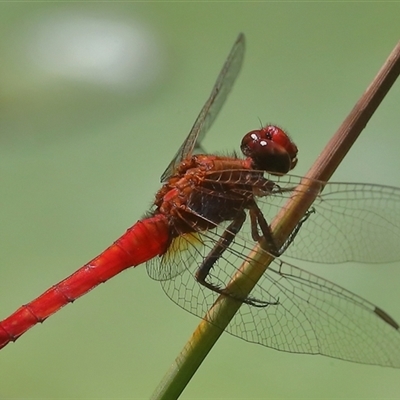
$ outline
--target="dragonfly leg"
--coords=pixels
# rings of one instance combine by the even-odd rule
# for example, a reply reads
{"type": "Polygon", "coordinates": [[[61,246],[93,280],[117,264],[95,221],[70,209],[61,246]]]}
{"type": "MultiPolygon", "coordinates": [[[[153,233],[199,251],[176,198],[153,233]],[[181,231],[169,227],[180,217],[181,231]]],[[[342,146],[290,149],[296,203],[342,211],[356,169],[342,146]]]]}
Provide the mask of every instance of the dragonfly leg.
{"type": "Polygon", "coordinates": [[[198,282],[206,286],[211,285],[210,289],[214,289],[214,285],[210,284],[206,282],[206,278],[217,260],[219,259],[225,250],[229,247],[237,233],[239,232],[245,220],[246,216],[245,212],[241,211],[237,216],[230,224],[221,236],[217,243],[211,251],[204,260],[198,269],[195,276],[198,282]]]}
{"type": "Polygon", "coordinates": [[[277,246],[273,237],[270,227],[263,214],[255,202],[254,203],[249,210],[250,219],[251,223],[251,232],[253,240],[259,242],[262,237],[264,238],[267,246],[266,250],[272,255],[276,257],[281,256],[280,250],[277,246]],[[260,227],[262,233],[261,237],[258,231],[258,227],[260,227]]]}
{"type": "Polygon", "coordinates": [[[293,242],[305,221],[309,218],[311,214],[316,213],[314,208],[309,209],[296,226],[292,233],[290,234],[288,238],[279,249],[276,244],[271,231],[270,227],[261,211],[255,202],[250,209],[251,229],[252,236],[254,241],[259,241],[261,238],[258,232],[258,226],[260,227],[261,231],[266,243],[267,247],[265,250],[269,252],[272,256],[278,257],[283,254],[286,250],[293,242]]]}
{"type": "Polygon", "coordinates": [[[220,258],[225,250],[230,246],[236,235],[240,230],[245,220],[246,216],[244,211],[238,214],[221,236],[217,243],[201,264],[195,275],[196,280],[201,284],[214,292],[231,297],[241,302],[258,307],[265,307],[275,303],[267,302],[249,297],[242,297],[239,295],[228,292],[226,289],[207,281],[207,278],[216,261],[220,258]]]}
{"type": "Polygon", "coordinates": [[[287,239],[284,243],[279,250],[280,255],[284,253],[288,247],[292,244],[299,231],[302,226],[308,219],[311,215],[312,214],[316,212],[314,208],[312,206],[305,214],[301,219],[287,239]]]}

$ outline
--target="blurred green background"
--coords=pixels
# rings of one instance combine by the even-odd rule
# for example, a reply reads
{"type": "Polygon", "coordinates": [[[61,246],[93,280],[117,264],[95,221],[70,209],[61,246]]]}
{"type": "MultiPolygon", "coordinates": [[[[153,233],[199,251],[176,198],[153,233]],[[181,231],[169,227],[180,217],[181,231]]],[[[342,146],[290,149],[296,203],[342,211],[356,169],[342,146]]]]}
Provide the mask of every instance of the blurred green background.
{"type": "MultiPolygon", "coordinates": [[[[300,149],[297,175],[305,172],[373,78],[399,38],[400,3],[226,3],[41,3],[0,4],[0,178],[1,182],[0,233],[0,317],[4,317],[93,258],[146,212],[159,185],[159,177],[186,135],[210,91],[225,58],[239,31],[246,34],[247,50],[244,68],[226,105],[203,145],[209,151],[236,151],[242,134],[266,122],[278,123],[289,131],[300,149]]],[[[147,277],[144,266],[126,272],[71,305],[2,350],[0,356],[0,398],[148,398],[200,320],[168,301],[158,284],[147,277]]],[[[180,398],[400,398],[400,370],[360,365],[319,356],[291,355],[253,345],[224,334],[180,398]]],[[[400,186],[400,82],[393,88],[335,176],[336,180],[374,182],[400,186]]],[[[316,266],[318,273],[379,305],[396,319],[400,320],[399,264],[379,266],[316,266]]]]}

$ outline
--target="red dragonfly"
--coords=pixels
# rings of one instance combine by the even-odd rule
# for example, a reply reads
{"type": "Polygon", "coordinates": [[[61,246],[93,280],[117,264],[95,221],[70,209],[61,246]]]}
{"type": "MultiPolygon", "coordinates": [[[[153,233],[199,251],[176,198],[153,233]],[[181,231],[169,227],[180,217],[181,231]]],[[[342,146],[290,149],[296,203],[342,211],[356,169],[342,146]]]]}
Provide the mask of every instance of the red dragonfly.
{"type": "Polygon", "coordinates": [[[318,194],[317,201],[286,243],[280,249],[275,245],[266,217],[276,213],[287,197],[295,194],[301,178],[286,175],[297,163],[297,148],[286,133],[273,124],[247,133],[243,139],[241,149],[245,157],[194,154],[225,101],[240,70],[244,56],[245,38],[241,33],[235,42],[209,97],[188,136],[161,177],[163,185],[155,197],[154,206],[149,214],[130,228],[105,251],[64,280],[56,284],[34,300],[20,308],[0,323],[0,348],[17,339],[29,329],[90,290],[128,268],[145,262],[150,277],[159,281],[168,296],[185,310],[202,317],[220,294],[233,297],[243,304],[226,330],[233,335],[280,350],[297,353],[319,354],[362,363],[400,367],[400,342],[399,325],[382,309],[337,285],[285,261],[279,257],[282,253],[299,259],[325,263],[360,262],[389,262],[400,259],[400,189],[381,185],[330,183],[323,182],[324,190],[318,194]],[[268,252],[276,258],[248,297],[226,292],[226,285],[261,237],[268,242],[268,252]]]}

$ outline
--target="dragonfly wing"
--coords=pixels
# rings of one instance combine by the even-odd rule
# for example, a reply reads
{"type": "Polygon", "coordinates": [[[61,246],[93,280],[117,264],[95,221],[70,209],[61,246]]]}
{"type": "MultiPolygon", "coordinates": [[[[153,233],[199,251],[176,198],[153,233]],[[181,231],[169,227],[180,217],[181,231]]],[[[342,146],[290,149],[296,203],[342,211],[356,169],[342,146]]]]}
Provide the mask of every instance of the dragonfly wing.
{"type": "Polygon", "coordinates": [[[210,95],[197,118],[189,134],[164,172],[161,177],[161,182],[165,182],[175,171],[180,162],[191,155],[195,146],[199,146],[204,136],[216,118],[224,103],[239,73],[243,62],[245,47],[245,37],[240,33],[230,52],[219,75],[210,95]]]}
{"type": "Polygon", "coordinates": [[[204,242],[201,234],[193,233],[189,233],[176,237],[170,245],[167,252],[160,257],[149,260],[146,264],[146,268],[149,275],[152,279],[162,281],[169,280],[175,278],[191,267],[196,267],[196,265],[200,265],[201,260],[205,255],[204,242]]]}
{"type": "Polygon", "coordinates": [[[271,297],[278,298],[278,304],[262,308],[256,308],[243,304],[227,331],[246,340],[262,344],[279,350],[297,353],[318,354],[361,363],[395,367],[400,367],[400,333],[397,324],[381,310],[369,302],[341,287],[320,277],[277,259],[268,269],[251,294],[254,298],[265,297],[264,292],[268,293],[267,298],[271,297]]]}
{"type": "MultiPolygon", "coordinates": [[[[310,216],[310,229],[306,229],[292,250],[297,258],[322,262],[337,262],[354,261],[368,263],[382,263],[400,260],[400,189],[386,186],[363,184],[328,183],[315,204],[316,213],[310,216]]],[[[293,255],[290,247],[287,255],[293,255]]]]}
{"type": "MultiPolygon", "coordinates": [[[[382,263],[400,260],[400,188],[377,185],[352,183],[320,183],[324,188],[311,207],[315,211],[302,226],[294,241],[286,250],[285,255],[298,259],[309,261],[325,263],[340,263],[350,261],[369,263],[382,263]]],[[[259,198],[260,208],[271,218],[286,201],[290,195],[295,195],[301,177],[289,176],[276,180],[283,193],[259,198]]]]}
{"type": "MultiPolygon", "coordinates": [[[[227,332],[250,342],[258,343],[278,350],[296,353],[319,354],[341,359],[362,363],[396,367],[400,367],[400,336],[398,325],[383,311],[369,302],[337,285],[277,258],[269,267],[250,295],[254,299],[270,303],[267,307],[255,307],[247,304],[243,304],[227,328],[227,332]]],[[[199,264],[189,264],[171,279],[161,281],[161,285],[168,296],[181,307],[202,319],[218,297],[216,293],[199,284],[194,278],[194,273],[199,264]]],[[[212,270],[210,280],[216,285],[224,288],[250,251],[254,244],[237,236],[231,247],[225,251],[212,270]]],[[[207,253],[221,233],[217,227],[201,235],[205,245],[200,248],[207,253]]],[[[198,252],[199,260],[205,256],[198,252]]]]}

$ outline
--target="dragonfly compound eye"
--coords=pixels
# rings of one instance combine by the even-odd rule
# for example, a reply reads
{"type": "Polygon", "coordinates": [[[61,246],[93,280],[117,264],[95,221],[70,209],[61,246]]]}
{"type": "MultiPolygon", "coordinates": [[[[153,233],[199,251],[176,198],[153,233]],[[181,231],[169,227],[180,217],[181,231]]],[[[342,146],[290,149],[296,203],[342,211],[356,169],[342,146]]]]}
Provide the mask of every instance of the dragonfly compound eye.
{"type": "Polygon", "coordinates": [[[241,145],[241,149],[244,155],[252,159],[253,167],[257,169],[261,169],[271,173],[283,174],[293,169],[297,162],[297,148],[286,133],[280,128],[273,125],[269,125],[259,130],[255,130],[251,131],[244,136],[241,145]]]}

